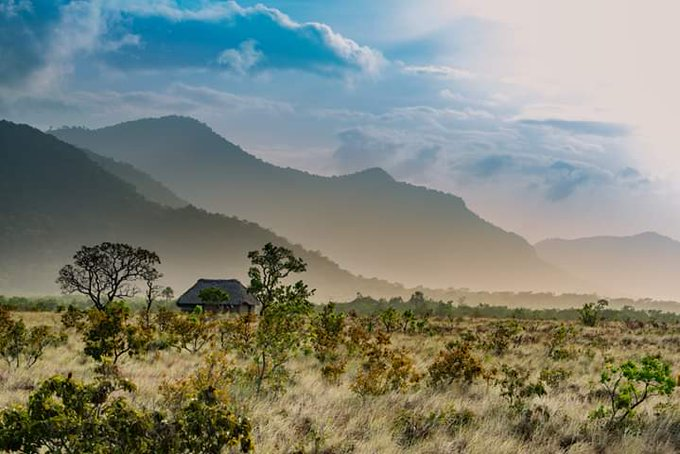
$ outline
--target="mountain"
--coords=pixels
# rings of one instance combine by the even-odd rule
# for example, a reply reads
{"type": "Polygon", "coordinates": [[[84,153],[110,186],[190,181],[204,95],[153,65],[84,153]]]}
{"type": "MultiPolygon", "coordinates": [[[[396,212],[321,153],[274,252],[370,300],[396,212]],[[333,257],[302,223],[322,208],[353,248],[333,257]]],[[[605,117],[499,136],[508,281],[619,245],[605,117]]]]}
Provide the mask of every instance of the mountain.
{"type": "MultiPolygon", "coordinates": [[[[261,248],[267,241],[288,247],[308,262],[309,270],[304,276],[305,281],[318,289],[318,300],[351,299],[358,292],[379,295],[402,295],[406,293],[402,287],[376,280],[363,279],[352,275],[318,253],[306,251],[256,224],[204,211],[191,206],[175,209],[153,202],[142,196],[136,188],[106,170],[112,163],[106,162],[102,167],[83,151],[29,126],[0,121],[0,293],[43,293],[56,291],[55,279],[59,268],[70,261],[72,256],[81,245],[110,241],[126,242],[156,251],[163,261],[164,283],[182,292],[200,278],[245,278],[248,265],[247,251],[261,248]]],[[[126,168],[127,174],[141,175],[126,168]]]]}
{"type": "Polygon", "coordinates": [[[188,201],[212,211],[233,215],[269,226],[283,236],[334,258],[343,267],[366,276],[375,276],[412,285],[435,287],[466,287],[493,290],[574,289],[575,284],[565,274],[538,258],[531,245],[519,236],[496,227],[470,211],[460,197],[396,181],[384,171],[376,168],[345,176],[323,177],[266,163],[214,133],[208,126],[190,118],[174,116],[133,121],[95,130],[68,128],[50,131],[57,137],[69,143],[121,161],[127,162],[148,173],[188,201]]]}
{"type": "Polygon", "coordinates": [[[539,242],[535,247],[540,257],[566,270],[575,276],[597,284],[599,292],[611,295],[679,299],[680,293],[680,242],[653,232],[649,232],[636,235],[619,237],[605,236],[576,239],[572,240],[552,239],[539,242]]]}
{"type": "Polygon", "coordinates": [[[148,200],[172,208],[180,208],[188,206],[188,202],[184,201],[165,186],[147,174],[140,171],[130,164],[122,162],[85,150],[88,157],[109,173],[130,184],[137,190],[137,192],[148,200]]]}

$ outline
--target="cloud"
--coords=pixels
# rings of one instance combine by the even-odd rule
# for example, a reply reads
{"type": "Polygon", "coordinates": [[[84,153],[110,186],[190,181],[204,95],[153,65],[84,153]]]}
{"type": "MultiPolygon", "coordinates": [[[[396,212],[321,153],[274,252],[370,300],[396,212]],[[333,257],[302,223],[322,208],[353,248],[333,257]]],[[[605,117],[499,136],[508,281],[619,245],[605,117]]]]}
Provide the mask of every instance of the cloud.
{"type": "Polygon", "coordinates": [[[515,166],[515,161],[513,157],[509,155],[497,155],[493,155],[485,156],[469,165],[468,170],[472,176],[483,178],[488,178],[515,166]]]}
{"type": "Polygon", "coordinates": [[[64,96],[58,93],[48,96],[16,95],[0,90],[0,117],[12,118],[16,121],[28,122],[41,127],[69,125],[86,125],[94,127],[151,116],[163,116],[169,113],[197,117],[206,120],[220,119],[231,124],[249,124],[257,120],[279,118],[294,114],[295,108],[291,104],[260,97],[240,95],[203,86],[174,83],[163,90],[153,91],[140,90],[118,91],[113,90],[87,91],[73,91],[64,96]]]}
{"type": "Polygon", "coordinates": [[[378,74],[386,62],[381,53],[343,36],[325,24],[313,22],[298,23],[276,9],[263,6],[243,7],[233,1],[217,3],[197,2],[198,7],[188,7],[188,2],[159,1],[143,2],[124,1],[46,0],[0,0],[0,86],[29,82],[44,86],[60,81],[80,63],[88,70],[100,63],[122,71],[137,69],[159,71],[190,68],[217,71],[230,71],[241,74],[285,70],[299,70],[329,77],[348,77],[359,74],[372,76],[378,74]]]}
{"type": "Polygon", "coordinates": [[[340,132],[337,137],[341,143],[332,156],[341,172],[353,172],[374,167],[390,167],[393,162],[398,159],[397,156],[403,149],[403,144],[397,142],[386,137],[380,137],[357,128],[340,132]]]}
{"type": "Polygon", "coordinates": [[[621,124],[592,121],[581,121],[557,119],[546,119],[542,120],[530,119],[523,119],[518,122],[524,125],[540,127],[548,127],[580,134],[614,137],[621,136],[628,136],[630,133],[630,127],[621,124]]]}
{"type": "Polygon", "coordinates": [[[599,169],[590,166],[580,165],[563,161],[555,161],[543,170],[542,168],[546,198],[551,201],[558,201],[567,198],[580,188],[586,185],[609,181],[609,174],[599,169]]]}
{"type": "Polygon", "coordinates": [[[463,69],[449,66],[437,65],[414,66],[406,65],[402,65],[402,71],[407,74],[412,74],[437,77],[447,79],[473,79],[477,76],[473,72],[463,69]]]}
{"type": "Polygon", "coordinates": [[[51,29],[59,20],[59,2],[54,2],[43,0],[37,0],[33,2],[6,0],[0,2],[0,85],[9,86],[16,86],[23,82],[25,77],[44,65],[48,56],[47,45],[51,29]]]}
{"type": "Polygon", "coordinates": [[[237,73],[244,74],[248,73],[263,57],[263,53],[256,49],[257,43],[253,40],[247,40],[240,44],[238,49],[228,49],[219,54],[218,63],[225,66],[237,73]]]}
{"type": "Polygon", "coordinates": [[[240,71],[256,72],[274,70],[302,70],[326,76],[342,76],[352,73],[377,74],[385,62],[382,54],[341,35],[325,24],[314,22],[298,23],[278,10],[261,5],[243,8],[234,1],[221,4],[203,4],[197,9],[187,9],[168,2],[152,7],[142,7],[124,4],[120,7],[127,32],[141,36],[140,46],[128,46],[107,57],[106,61],[116,66],[134,68],[201,67],[217,68],[225,64],[240,71]]]}

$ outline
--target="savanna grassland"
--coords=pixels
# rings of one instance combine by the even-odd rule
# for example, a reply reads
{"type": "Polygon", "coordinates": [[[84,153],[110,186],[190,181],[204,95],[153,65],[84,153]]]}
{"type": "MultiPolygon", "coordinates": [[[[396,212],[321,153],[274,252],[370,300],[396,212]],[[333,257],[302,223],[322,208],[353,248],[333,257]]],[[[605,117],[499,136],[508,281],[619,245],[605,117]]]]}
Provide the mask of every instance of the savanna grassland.
{"type": "MultiPolygon", "coordinates": [[[[627,453],[668,453],[680,451],[680,400],[673,390],[680,356],[680,325],[676,322],[634,319],[611,321],[595,304],[590,308],[595,318],[560,321],[426,315],[406,302],[403,310],[392,309],[361,314],[328,306],[288,318],[285,326],[263,328],[266,319],[245,315],[184,314],[162,310],[150,314],[150,340],[140,349],[133,348],[118,358],[115,365],[84,352],[88,344],[85,312],[74,316],[74,311],[50,312],[11,312],[11,319],[23,321],[27,330],[43,324],[69,338],[48,347],[32,367],[4,364],[0,378],[0,407],[25,404],[43,381],[55,375],[68,376],[68,380],[94,382],[108,376],[124,377],[136,388],[114,392],[135,408],[164,411],[196,389],[209,385],[232,412],[248,419],[253,449],[257,452],[358,453],[423,452],[515,453],[596,452],[627,453]],[[629,361],[633,367],[612,370],[608,381],[601,373],[629,361]],[[628,415],[623,414],[645,394],[643,401],[628,415]],[[628,375],[612,386],[624,370],[628,375]],[[258,338],[258,330],[270,339],[258,338]],[[111,367],[102,372],[102,362],[111,367]]],[[[145,325],[143,312],[130,313],[127,323],[145,325]]]]}

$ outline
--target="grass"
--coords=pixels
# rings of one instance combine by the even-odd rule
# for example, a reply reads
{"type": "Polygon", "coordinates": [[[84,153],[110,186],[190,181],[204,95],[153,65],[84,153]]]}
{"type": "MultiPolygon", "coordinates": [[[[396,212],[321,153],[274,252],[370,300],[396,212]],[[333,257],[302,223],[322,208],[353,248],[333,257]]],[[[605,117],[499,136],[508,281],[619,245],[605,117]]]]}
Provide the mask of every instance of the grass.
{"type": "MultiPolygon", "coordinates": [[[[547,354],[551,331],[562,322],[546,320],[515,320],[522,328],[502,357],[476,346],[475,354],[481,357],[485,369],[500,368],[501,364],[528,369],[531,373],[530,380],[537,380],[542,369],[562,368],[572,373],[562,384],[547,388],[547,395],[527,399],[524,410],[511,410],[493,381],[477,380],[468,385],[457,383],[439,388],[427,387],[427,368],[448,342],[458,340],[465,331],[483,338],[498,324],[498,319],[459,317],[430,317],[428,331],[414,334],[392,333],[392,345],[407,349],[425,379],[405,392],[393,392],[380,396],[361,397],[351,391],[350,384],[361,364],[358,359],[351,360],[338,385],[330,385],[321,376],[319,363],[312,354],[299,353],[291,361],[292,382],[283,394],[258,396],[247,389],[236,387],[231,391],[234,401],[253,421],[256,451],[266,453],[431,453],[454,452],[477,453],[671,453],[680,451],[680,394],[651,400],[623,430],[612,431],[587,417],[603,400],[598,377],[606,361],[619,362],[649,354],[659,354],[674,365],[680,364],[680,325],[674,323],[661,327],[648,323],[634,329],[622,321],[607,321],[591,329],[572,321],[576,334],[563,346],[571,352],[567,359],[553,360],[547,354]]],[[[0,407],[24,402],[37,383],[55,374],[71,374],[82,379],[93,379],[94,362],[82,354],[82,342],[74,332],[65,346],[50,350],[32,369],[9,371],[4,367],[0,372],[0,407]]],[[[137,384],[138,390],[132,397],[137,404],[152,407],[160,405],[159,384],[190,375],[202,362],[209,348],[198,354],[168,350],[139,359],[125,358],[121,365],[123,374],[137,384]]],[[[16,312],[29,325],[46,324],[59,327],[59,314],[46,312],[16,312]]],[[[247,360],[234,358],[241,365],[247,360]]]]}

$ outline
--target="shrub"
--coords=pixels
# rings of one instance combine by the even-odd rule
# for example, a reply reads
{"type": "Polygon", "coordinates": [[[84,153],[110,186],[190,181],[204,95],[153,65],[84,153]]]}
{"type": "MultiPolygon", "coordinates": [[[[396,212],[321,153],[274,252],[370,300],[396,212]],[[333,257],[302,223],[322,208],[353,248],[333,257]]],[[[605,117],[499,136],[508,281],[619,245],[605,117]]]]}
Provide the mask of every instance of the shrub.
{"type": "Polygon", "coordinates": [[[597,301],[597,303],[586,303],[579,311],[579,317],[582,324],[586,326],[593,327],[597,325],[602,318],[601,314],[603,309],[608,306],[608,301],[603,299],[597,301]]]}
{"type": "Polygon", "coordinates": [[[252,373],[258,395],[266,381],[274,391],[281,391],[288,378],[288,373],[285,366],[291,354],[303,345],[307,339],[307,332],[308,316],[312,309],[311,303],[307,299],[310,293],[297,289],[291,294],[285,293],[278,296],[276,300],[269,305],[267,309],[260,317],[255,337],[254,362],[252,373]]]}
{"type": "Polygon", "coordinates": [[[109,303],[103,310],[91,309],[87,312],[87,321],[80,326],[85,344],[84,353],[97,361],[101,361],[105,358],[110,358],[114,364],[124,355],[134,356],[142,354],[146,351],[147,345],[151,342],[153,333],[139,324],[135,324],[131,316],[130,309],[122,302],[109,303]]]}
{"type": "Polygon", "coordinates": [[[504,364],[501,368],[502,377],[498,379],[495,384],[501,388],[501,396],[507,400],[511,409],[516,410],[520,410],[524,408],[526,399],[533,396],[541,396],[546,394],[545,388],[541,381],[533,382],[529,382],[529,372],[520,368],[513,368],[504,364]]]}
{"type": "Polygon", "coordinates": [[[450,384],[456,381],[462,381],[469,383],[481,375],[483,370],[481,361],[472,354],[472,349],[469,343],[450,343],[445,350],[440,351],[438,356],[428,369],[429,379],[431,385],[435,386],[443,384],[450,384]]]}
{"type": "Polygon", "coordinates": [[[548,342],[548,357],[554,360],[559,360],[568,359],[574,357],[575,353],[567,347],[568,342],[573,339],[575,333],[573,326],[566,326],[565,324],[561,324],[552,330],[548,342]]]}
{"type": "Polygon", "coordinates": [[[62,453],[89,452],[93,453],[116,452],[154,453],[158,452],[175,453],[197,452],[218,454],[226,447],[238,447],[243,453],[252,450],[252,442],[250,438],[250,425],[247,419],[237,416],[215,398],[212,390],[197,390],[195,397],[180,408],[170,414],[133,407],[123,396],[111,397],[117,391],[134,392],[134,385],[124,380],[102,380],[87,384],[74,380],[70,377],[55,376],[43,382],[32,394],[26,406],[20,405],[0,411],[0,449],[7,451],[62,453]]]}
{"type": "Polygon", "coordinates": [[[411,411],[402,411],[397,417],[394,423],[393,428],[399,445],[403,447],[409,447],[430,437],[437,430],[441,423],[441,415],[436,412],[431,412],[427,414],[421,414],[411,411]]]}
{"type": "Polygon", "coordinates": [[[63,333],[55,334],[50,327],[44,326],[38,326],[28,329],[21,319],[17,320],[12,319],[8,311],[4,308],[0,308],[0,354],[10,368],[18,368],[22,366],[29,368],[33,366],[43,355],[46,348],[51,347],[56,347],[65,344],[67,340],[67,335],[63,333]]]}
{"type": "Polygon", "coordinates": [[[229,317],[221,322],[219,330],[220,340],[220,344],[223,349],[237,352],[240,356],[246,357],[254,353],[257,323],[256,322],[257,318],[255,314],[248,313],[246,314],[240,314],[235,317],[229,317]]]}
{"type": "Polygon", "coordinates": [[[488,351],[492,351],[495,355],[501,356],[507,352],[513,342],[517,340],[517,336],[522,330],[521,326],[516,321],[505,321],[503,322],[498,322],[493,324],[491,331],[487,336],[484,345],[488,351]]]}
{"type": "Polygon", "coordinates": [[[424,413],[408,410],[402,410],[396,418],[393,424],[393,429],[397,443],[403,447],[409,447],[421,442],[429,438],[438,430],[444,428],[449,435],[453,435],[463,427],[470,425],[474,421],[475,415],[471,411],[466,409],[459,412],[452,408],[446,410],[426,413],[424,413]]]}
{"type": "Polygon", "coordinates": [[[645,356],[638,362],[630,360],[618,366],[608,365],[602,373],[600,381],[606,393],[609,403],[606,407],[602,405],[591,414],[591,418],[597,419],[606,418],[608,426],[612,427],[618,425],[634,414],[635,410],[652,396],[659,396],[670,395],[678,384],[672,375],[670,364],[657,356],[645,356]]]}
{"type": "Polygon", "coordinates": [[[397,330],[399,326],[400,322],[400,315],[394,308],[390,307],[380,313],[379,318],[382,325],[384,329],[387,333],[391,333],[397,330]]]}
{"type": "Polygon", "coordinates": [[[545,383],[552,388],[558,388],[572,375],[572,371],[562,368],[547,368],[542,370],[539,376],[539,380],[545,383]]]}
{"type": "Polygon", "coordinates": [[[188,314],[183,313],[174,315],[169,321],[168,331],[169,337],[169,343],[179,350],[184,350],[191,353],[197,353],[215,338],[216,324],[212,316],[205,312],[200,306],[196,306],[193,312],[188,314]]]}
{"type": "Polygon", "coordinates": [[[359,372],[352,383],[351,389],[362,397],[369,395],[381,395],[391,391],[404,391],[411,384],[417,383],[421,378],[416,370],[412,359],[407,353],[405,349],[391,349],[389,345],[390,341],[386,334],[378,332],[373,341],[369,344],[365,353],[365,359],[359,372]]]}
{"type": "Polygon", "coordinates": [[[69,305],[66,310],[62,313],[61,317],[61,321],[62,325],[65,329],[79,329],[81,326],[85,317],[86,317],[86,312],[77,308],[73,305],[69,305]]]}
{"type": "Polygon", "coordinates": [[[336,383],[344,372],[347,361],[343,356],[339,350],[344,340],[344,336],[345,318],[344,314],[335,312],[335,304],[331,303],[322,308],[324,309],[314,317],[311,324],[311,339],[316,358],[318,359],[322,367],[322,376],[332,383],[336,383]]]}

